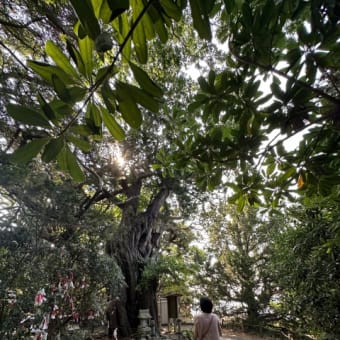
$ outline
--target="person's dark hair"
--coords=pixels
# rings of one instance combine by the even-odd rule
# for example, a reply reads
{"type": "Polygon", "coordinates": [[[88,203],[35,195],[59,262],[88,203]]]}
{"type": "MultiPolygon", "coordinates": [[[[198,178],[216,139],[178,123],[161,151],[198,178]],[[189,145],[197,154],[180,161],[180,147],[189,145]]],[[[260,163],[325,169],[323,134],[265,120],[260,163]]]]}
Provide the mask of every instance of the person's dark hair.
{"type": "Polygon", "coordinates": [[[211,300],[207,297],[204,297],[200,298],[200,306],[201,310],[205,313],[211,313],[212,311],[213,305],[211,300]]]}

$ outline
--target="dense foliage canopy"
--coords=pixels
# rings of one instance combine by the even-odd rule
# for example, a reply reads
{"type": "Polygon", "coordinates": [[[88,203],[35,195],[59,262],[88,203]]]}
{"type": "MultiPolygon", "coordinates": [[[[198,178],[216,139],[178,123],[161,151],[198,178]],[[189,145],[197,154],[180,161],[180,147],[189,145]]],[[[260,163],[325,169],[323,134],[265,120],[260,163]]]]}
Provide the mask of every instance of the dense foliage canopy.
{"type": "Polygon", "coordinates": [[[156,316],[156,292],[163,287],[165,292],[174,289],[189,294],[188,279],[196,289],[201,274],[213,274],[230,282],[228,291],[223,291],[219,285],[205,291],[227,300],[243,300],[249,323],[257,323],[273,297],[274,287],[279,291],[282,305],[274,311],[295,319],[288,327],[300,327],[305,331],[332,336],[338,319],[336,286],[338,282],[339,229],[336,225],[337,208],[329,212],[328,207],[337,207],[339,187],[340,95],[339,67],[340,4],[335,0],[128,0],[4,1],[0,11],[0,111],[1,223],[0,252],[6,260],[0,262],[0,273],[10,273],[6,281],[0,279],[1,301],[0,324],[6,335],[29,309],[27,301],[43,286],[67,276],[86,274],[92,282],[91,293],[98,294],[102,282],[94,275],[97,270],[103,274],[105,288],[121,296],[122,333],[128,335],[136,331],[138,308],[147,308],[156,316]],[[221,207],[221,214],[202,222],[202,229],[210,229],[212,259],[219,259],[213,267],[209,261],[205,273],[195,266],[198,276],[186,267],[197,259],[196,265],[204,263],[204,254],[189,245],[193,236],[185,231],[184,217],[194,221],[194,208],[206,190],[210,191],[220,188],[238,209],[221,207]],[[281,226],[266,219],[274,209],[285,209],[288,201],[296,201],[298,197],[309,197],[320,205],[315,216],[309,219],[310,202],[300,201],[301,219],[288,218],[281,226]],[[5,296],[14,289],[21,291],[28,282],[29,288],[21,309],[13,309],[5,296]],[[249,206],[268,208],[251,216],[241,215],[249,206]],[[169,279],[169,267],[182,284],[177,287],[169,279]],[[284,273],[283,277],[267,274],[270,265],[284,273]],[[186,73],[190,69],[200,73],[197,83],[186,73]],[[25,264],[22,274],[14,270],[21,263],[25,264]],[[38,283],[35,278],[38,271],[45,273],[38,283]],[[244,221],[227,224],[230,211],[234,221],[244,221]],[[180,216],[180,224],[173,223],[174,214],[180,216]],[[316,311],[321,300],[326,310],[316,311]],[[308,273],[300,271],[299,263],[308,269],[308,273]],[[276,239],[273,230],[277,227],[280,234],[276,239]]]}
{"type": "MultiPolygon", "coordinates": [[[[212,36],[211,22],[215,24],[215,35],[227,50],[222,63],[211,57],[209,77],[199,76],[200,91],[189,106],[189,110],[177,113],[176,121],[183,122],[176,132],[175,155],[160,156],[160,161],[165,165],[189,169],[202,187],[213,188],[220,183],[225,170],[239,167],[241,171],[234,184],[227,183],[235,192],[234,200],[242,206],[247,202],[252,204],[261,201],[261,197],[275,205],[281,194],[288,194],[293,183],[301,190],[327,195],[338,182],[337,168],[339,94],[338,67],[339,6],[336,1],[207,1],[191,0],[189,4],[193,25],[200,38],[211,40],[212,36]],[[286,151],[283,141],[300,132],[305,135],[298,148],[286,151]],[[265,80],[270,87],[270,94],[262,92],[260,84],[265,80]]],[[[45,46],[46,60],[29,60],[27,66],[42,77],[54,91],[47,96],[37,89],[32,93],[36,99],[34,106],[24,107],[16,102],[7,104],[7,113],[24,127],[37,128],[40,134],[17,150],[12,159],[24,162],[40,153],[45,162],[57,160],[62,170],[70,172],[74,180],[83,181],[84,175],[72,148],[87,152],[91,147],[90,140],[101,138],[103,123],[116,140],[122,140],[126,132],[125,124],[137,129],[143,121],[140,106],[154,113],[159,110],[164,90],[155,84],[139,63],[146,64],[155,56],[150,56],[150,41],[156,39],[164,44],[168,41],[170,27],[181,20],[187,12],[188,1],[143,1],[90,1],[80,4],[76,1],[70,1],[78,18],[73,32],[64,32],[59,41],[47,40],[45,46]],[[128,66],[132,76],[126,77],[121,73],[128,66]]],[[[30,27],[30,23],[15,23],[20,27],[30,27]]],[[[14,25],[11,21],[6,29],[14,25]]]]}

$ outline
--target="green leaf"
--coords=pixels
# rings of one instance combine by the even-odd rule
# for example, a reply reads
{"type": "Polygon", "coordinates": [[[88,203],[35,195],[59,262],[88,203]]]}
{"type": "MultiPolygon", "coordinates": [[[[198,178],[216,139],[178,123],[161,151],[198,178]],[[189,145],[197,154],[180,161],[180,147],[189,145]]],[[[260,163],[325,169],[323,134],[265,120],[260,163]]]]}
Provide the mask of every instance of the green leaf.
{"type": "Polygon", "coordinates": [[[62,149],[64,145],[64,139],[63,137],[59,137],[59,138],[51,140],[46,146],[42,155],[42,160],[47,163],[51,161],[56,159],[59,153],[62,149]]]}
{"type": "Polygon", "coordinates": [[[102,87],[101,88],[101,92],[102,98],[107,108],[111,113],[115,112],[116,106],[116,98],[115,94],[108,83],[104,83],[102,87]]]}
{"type": "Polygon", "coordinates": [[[86,119],[90,119],[93,124],[97,127],[101,127],[102,121],[101,115],[99,110],[97,106],[92,103],[89,103],[87,107],[86,118],[86,119]]]}
{"type": "Polygon", "coordinates": [[[79,20],[75,25],[74,27],[74,31],[78,36],[79,39],[84,39],[82,38],[88,37],[87,33],[81,24],[79,20]]]}
{"type": "Polygon", "coordinates": [[[256,97],[260,83],[260,81],[257,81],[255,82],[252,81],[248,83],[244,91],[244,96],[248,98],[253,98],[254,96],[256,97]]]}
{"type": "Polygon", "coordinates": [[[101,109],[102,114],[102,118],[105,125],[108,129],[111,134],[116,140],[121,141],[125,139],[125,132],[117,122],[113,116],[104,108],[101,109]]]}
{"type": "MultiPolygon", "coordinates": [[[[268,100],[272,98],[272,94],[270,92],[269,94],[263,97],[261,97],[253,103],[257,106],[261,105],[267,102],[268,102],[268,100]]],[[[281,105],[280,102],[279,104],[281,105]]]]}
{"type": "Polygon", "coordinates": [[[80,182],[84,181],[85,177],[84,174],[79,166],[76,158],[67,145],[66,143],[59,153],[57,157],[57,160],[59,165],[62,170],[68,172],[71,176],[76,182],[80,182]]]}
{"type": "Polygon", "coordinates": [[[181,8],[176,5],[176,3],[171,0],[160,0],[159,2],[167,16],[176,20],[177,21],[179,21],[182,15],[181,10],[181,8]]]}
{"type": "Polygon", "coordinates": [[[242,6],[242,19],[241,19],[244,25],[247,29],[251,31],[252,26],[253,24],[253,20],[251,8],[248,2],[244,2],[242,6]]]}
{"type": "Polygon", "coordinates": [[[136,65],[134,63],[130,62],[129,64],[136,80],[141,87],[148,93],[152,96],[155,97],[162,97],[163,93],[163,92],[157,84],[151,80],[147,73],[136,65]]]}
{"type": "Polygon", "coordinates": [[[207,189],[207,178],[204,176],[203,176],[197,179],[197,185],[200,189],[201,187],[201,190],[206,191],[207,189]]]}
{"type": "Polygon", "coordinates": [[[301,106],[306,105],[308,104],[309,100],[311,100],[312,99],[314,95],[313,91],[309,90],[310,89],[299,88],[292,96],[293,101],[296,106],[301,105],[301,106]]]}
{"type": "Polygon", "coordinates": [[[99,13],[95,13],[98,18],[102,19],[105,24],[109,24],[110,22],[111,17],[112,13],[111,9],[109,6],[108,1],[104,0],[100,1],[101,5],[99,11],[99,13]]]}
{"type": "Polygon", "coordinates": [[[290,69],[300,60],[301,56],[301,52],[299,47],[297,47],[288,51],[288,52],[285,57],[285,58],[289,64],[288,68],[290,69]]]}
{"type": "Polygon", "coordinates": [[[95,17],[98,18],[99,18],[100,10],[103,2],[106,2],[102,0],[90,0],[91,2],[91,3],[95,17]]]}
{"type": "Polygon", "coordinates": [[[109,77],[117,73],[117,69],[116,71],[112,66],[113,65],[108,65],[110,66],[106,66],[98,70],[95,81],[96,83],[98,82],[103,83],[109,77]]]}
{"type": "Polygon", "coordinates": [[[87,137],[90,135],[91,135],[92,131],[91,130],[87,125],[79,124],[80,125],[75,125],[71,126],[69,130],[72,132],[73,132],[82,136],[87,137]]]}
{"type": "Polygon", "coordinates": [[[214,70],[210,70],[208,76],[208,82],[210,86],[214,87],[215,80],[216,78],[216,74],[214,70]]]}
{"type": "Polygon", "coordinates": [[[39,139],[35,139],[28,143],[18,148],[10,157],[11,161],[18,163],[24,164],[28,162],[38,155],[38,154],[49,140],[49,138],[41,138],[39,139]]]}
{"type": "Polygon", "coordinates": [[[118,98],[119,102],[119,110],[121,113],[123,118],[131,127],[135,128],[139,128],[142,122],[142,116],[141,112],[134,101],[130,99],[122,99],[118,98]]]}
{"type": "Polygon", "coordinates": [[[132,98],[138,103],[147,109],[155,113],[159,111],[159,102],[157,101],[147,93],[144,91],[132,85],[127,84],[120,82],[115,86],[122,88],[121,89],[121,91],[126,91],[124,92],[129,93],[132,98]]]}
{"type": "Polygon", "coordinates": [[[216,0],[200,0],[200,5],[204,12],[205,13],[208,15],[211,13],[214,7],[216,0]]]}
{"type": "MultiPolygon", "coordinates": [[[[148,25],[152,27],[153,32],[158,34],[159,38],[162,43],[166,42],[168,38],[168,32],[165,26],[167,23],[166,16],[165,18],[160,8],[160,7],[156,2],[149,6],[147,13],[148,18],[147,22],[144,23],[144,25],[148,25]]],[[[143,0],[144,6],[147,4],[147,0],[143,0]]]]}
{"type": "Polygon", "coordinates": [[[307,56],[306,61],[306,76],[309,82],[310,83],[314,83],[317,74],[318,68],[313,59],[307,56]]]}
{"type": "Polygon", "coordinates": [[[68,41],[67,42],[67,49],[70,55],[77,67],[80,73],[84,76],[86,76],[85,67],[84,62],[78,50],[68,41]]]}
{"type": "Polygon", "coordinates": [[[111,12],[110,21],[114,20],[117,17],[129,9],[129,0],[107,0],[107,2],[111,10],[111,12]]]}
{"type": "Polygon", "coordinates": [[[188,110],[191,114],[192,113],[202,106],[203,104],[203,103],[199,101],[195,101],[195,102],[190,103],[188,107],[188,110]]]}
{"type": "Polygon", "coordinates": [[[64,102],[69,102],[71,101],[71,97],[69,92],[65,85],[60,78],[56,75],[52,75],[52,82],[54,89],[61,100],[66,101],[64,102]]]}
{"type": "Polygon", "coordinates": [[[95,16],[93,8],[90,0],[81,0],[83,1],[75,0],[70,0],[72,5],[76,12],[82,27],[82,28],[89,37],[93,40],[97,39],[96,38],[100,33],[100,27],[96,17],[95,16]]]}
{"type": "Polygon", "coordinates": [[[168,38],[168,32],[164,25],[163,21],[160,19],[154,23],[154,27],[157,33],[160,40],[163,44],[167,42],[168,38]]]}
{"type": "Polygon", "coordinates": [[[51,85],[52,83],[52,77],[53,75],[57,75],[65,84],[74,84],[74,80],[64,71],[59,67],[40,62],[29,60],[27,63],[29,67],[44,79],[50,83],[51,85]]]}
{"type": "Polygon", "coordinates": [[[208,190],[213,190],[220,184],[222,176],[222,172],[221,170],[217,170],[215,174],[213,174],[208,178],[207,183],[208,190]]]}
{"type": "Polygon", "coordinates": [[[294,167],[290,167],[283,175],[278,178],[284,181],[289,179],[296,174],[296,169],[294,167]]]}
{"type": "Polygon", "coordinates": [[[334,185],[328,181],[326,180],[322,177],[318,184],[318,191],[320,195],[325,197],[331,194],[333,189],[334,189],[334,185]]]}
{"type": "Polygon", "coordinates": [[[88,89],[76,86],[74,87],[68,88],[68,93],[70,97],[70,101],[75,103],[83,100],[87,92],[87,90],[88,89]]]}
{"type": "Polygon", "coordinates": [[[281,89],[279,85],[275,82],[273,82],[270,87],[272,91],[275,96],[276,97],[280,100],[284,102],[285,100],[285,94],[281,89]]]}
{"type": "Polygon", "coordinates": [[[286,154],[286,150],[283,144],[282,143],[278,143],[280,144],[277,144],[276,151],[279,156],[282,156],[286,154]]]}
{"type": "Polygon", "coordinates": [[[131,97],[129,93],[125,92],[123,88],[118,86],[116,90],[117,99],[119,103],[119,110],[121,113],[123,118],[131,127],[135,128],[139,128],[142,122],[142,117],[141,112],[138,107],[135,100],[131,97]]]}
{"type": "Polygon", "coordinates": [[[225,8],[228,14],[231,14],[233,11],[235,7],[235,1],[233,0],[224,0],[225,8]]]}
{"type": "Polygon", "coordinates": [[[129,33],[130,29],[129,19],[126,13],[121,14],[117,19],[112,22],[112,26],[114,27],[118,34],[117,35],[117,39],[119,44],[122,45],[124,41],[125,42],[122,52],[122,54],[124,57],[122,61],[125,62],[130,60],[131,50],[131,38],[129,38],[126,42],[125,41],[125,39],[129,33]]]}
{"type": "Polygon", "coordinates": [[[245,206],[247,199],[244,195],[239,195],[239,196],[236,202],[237,202],[237,210],[238,212],[242,212],[245,206]]]}
{"type": "Polygon", "coordinates": [[[59,67],[68,74],[76,78],[79,78],[78,74],[71,64],[68,59],[62,52],[56,44],[50,40],[49,39],[46,43],[45,48],[46,53],[50,56],[59,67]]]}
{"type": "Polygon", "coordinates": [[[80,55],[84,65],[84,69],[87,79],[91,79],[92,74],[93,70],[93,56],[94,42],[88,37],[84,37],[83,39],[79,39],[78,41],[79,43],[79,47],[80,55]]]}
{"type": "Polygon", "coordinates": [[[86,140],[83,138],[79,138],[73,135],[68,134],[66,137],[67,140],[84,152],[87,152],[91,151],[92,147],[90,143],[86,140]]]}
{"type": "Polygon", "coordinates": [[[8,104],[7,107],[7,111],[10,116],[16,120],[20,122],[25,124],[43,127],[50,127],[50,124],[47,118],[40,112],[39,111],[27,108],[20,105],[14,104],[8,104]]]}
{"type": "Polygon", "coordinates": [[[310,41],[310,36],[304,24],[302,23],[297,29],[298,38],[300,39],[303,44],[309,45],[310,41]]]}
{"type": "MultiPolygon", "coordinates": [[[[162,20],[162,12],[160,9],[159,3],[158,5],[156,1],[151,4],[149,4],[148,10],[147,12],[151,19],[153,23],[155,23],[160,20],[162,20]]],[[[148,4],[148,0],[142,0],[144,6],[146,6],[148,4]]]]}
{"type": "Polygon", "coordinates": [[[134,44],[136,55],[138,59],[138,60],[141,64],[145,64],[146,63],[148,58],[147,47],[146,39],[144,29],[140,22],[133,32],[132,39],[134,44]]]}
{"type": "Polygon", "coordinates": [[[202,91],[209,93],[214,93],[215,91],[214,87],[210,86],[208,82],[206,81],[204,77],[200,76],[198,79],[199,84],[202,91]]]}
{"type": "MultiPolygon", "coordinates": [[[[147,48],[147,44],[145,31],[143,23],[143,20],[140,20],[137,24],[133,32],[132,36],[132,40],[134,44],[136,54],[137,58],[140,63],[145,64],[147,61],[148,55],[147,48]]],[[[144,6],[142,1],[140,0],[131,0],[131,6],[133,10],[133,13],[132,18],[134,24],[138,19],[140,14],[144,9],[144,6]]]]}
{"type": "Polygon", "coordinates": [[[142,18],[141,20],[142,26],[143,24],[146,40],[151,40],[155,38],[155,32],[153,23],[148,13],[145,13],[142,18]]]}
{"type": "Polygon", "coordinates": [[[74,113],[73,108],[68,104],[58,99],[53,99],[49,104],[54,112],[56,113],[58,119],[61,118],[65,117],[63,116],[68,116],[74,113]]]}
{"type": "Polygon", "coordinates": [[[205,12],[200,0],[190,0],[191,12],[192,15],[194,28],[196,29],[200,37],[204,39],[211,40],[212,36],[211,31],[209,20],[208,13],[205,12]]]}
{"type": "Polygon", "coordinates": [[[86,126],[91,132],[92,136],[95,140],[101,140],[102,136],[102,119],[101,114],[97,106],[92,103],[89,103],[87,107],[85,118],[86,126]]]}
{"type": "Polygon", "coordinates": [[[56,115],[53,109],[46,101],[41,94],[42,93],[38,93],[38,100],[40,104],[41,109],[48,119],[54,122],[56,119],[56,115]]]}
{"type": "Polygon", "coordinates": [[[276,165],[274,160],[270,162],[267,166],[266,174],[269,176],[273,173],[276,168],[276,165]]]}

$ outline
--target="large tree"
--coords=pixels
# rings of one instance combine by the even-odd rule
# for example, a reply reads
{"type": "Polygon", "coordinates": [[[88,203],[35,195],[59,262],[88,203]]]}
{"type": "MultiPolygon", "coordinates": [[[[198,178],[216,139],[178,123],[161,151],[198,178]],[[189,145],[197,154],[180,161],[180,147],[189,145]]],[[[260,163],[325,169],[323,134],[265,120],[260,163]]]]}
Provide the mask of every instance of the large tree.
{"type": "MultiPolygon", "coordinates": [[[[329,195],[339,182],[338,146],[339,142],[338,122],[339,102],[337,44],[339,33],[339,5],[333,1],[234,1],[170,0],[130,1],[88,0],[83,2],[66,0],[63,7],[52,1],[8,3],[1,11],[3,72],[1,86],[3,105],[1,112],[2,150],[12,153],[11,161],[24,163],[39,155],[44,162],[54,164],[78,182],[87,184],[86,197],[77,216],[89,210],[93,204],[105,201],[113,203],[121,209],[121,226],[136,233],[135,248],[134,259],[145,253],[146,258],[156,250],[157,244],[151,236],[157,229],[156,219],[160,206],[169,192],[169,176],[185,175],[185,179],[194,178],[204,188],[212,189],[221,183],[233,189],[236,194],[230,199],[242,208],[247,204],[266,203],[276,206],[282,194],[288,196],[295,181],[301,191],[329,195]],[[157,54],[168,58],[152,48],[151,40],[163,45],[182,23],[181,18],[189,19],[200,38],[212,39],[210,20],[214,21],[216,34],[227,53],[216,65],[216,56],[208,60],[209,76],[199,78],[200,91],[186,111],[187,103],[191,101],[191,88],[181,100],[178,95],[184,86],[164,97],[168,86],[158,86],[153,80],[160,76],[157,67],[153,68],[157,54]],[[145,128],[142,140],[150,142],[156,134],[149,133],[155,125],[169,139],[155,158],[159,146],[157,141],[141,158],[150,161],[148,169],[144,166],[121,177],[114,171],[104,175],[99,171],[105,166],[110,168],[110,161],[95,162],[89,152],[108,132],[120,142],[135,128],[145,128]],[[292,151],[284,150],[283,141],[299,132],[305,133],[300,145],[292,151]],[[263,94],[259,89],[262,79],[270,82],[271,94],[263,94]],[[226,181],[225,171],[237,168],[238,172],[233,181],[226,181]],[[139,196],[145,183],[148,200],[142,203],[139,196]],[[267,140],[272,133],[277,133],[280,139],[267,140]],[[34,37],[39,37],[38,44],[28,43],[34,37]],[[150,164],[158,162],[164,166],[163,173],[159,164],[150,168],[150,164]],[[14,10],[21,15],[12,17],[14,10]],[[25,65],[25,57],[32,59],[25,65]]],[[[121,263],[134,263],[118,250],[114,241],[108,244],[121,263]]],[[[132,149],[131,156],[138,158],[141,144],[137,142],[132,149]]],[[[182,43],[171,41],[181,60],[182,43]]],[[[182,77],[173,81],[170,76],[170,83],[180,84],[186,80],[182,77]]],[[[126,280],[133,283],[135,278],[126,270],[126,280]]],[[[178,39],[191,37],[182,30],[178,39]]],[[[136,311],[132,312],[132,326],[136,323],[136,311]]],[[[128,332],[131,325],[124,320],[128,332]]],[[[101,153],[113,152],[110,147],[101,153]]]]}
{"type": "MultiPolygon", "coordinates": [[[[19,7],[15,2],[12,6],[22,13],[27,13],[27,22],[19,24],[9,20],[10,15],[6,13],[2,23],[6,28],[13,27],[19,30],[29,27],[32,32],[41,32],[34,18],[39,17],[43,27],[54,27],[48,15],[53,9],[61,12],[55,34],[62,33],[66,43],[59,46],[50,39],[39,52],[40,58],[53,60],[55,65],[30,60],[27,65],[44,80],[40,82],[33,72],[27,82],[31,87],[28,91],[35,95],[25,100],[21,88],[5,99],[7,111],[17,122],[11,121],[3,114],[4,130],[8,134],[3,141],[3,150],[8,152],[19,146],[18,150],[9,158],[4,155],[2,165],[6,165],[8,160],[26,164],[40,152],[43,161],[49,163],[44,170],[53,174],[58,169],[70,174],[73,179],[81,184],[73,187],[79,195],[74,197],[74,207],[65,211],[65,218],[70,219],[65,232],[71,239],[79,227],[79,222],[94,209],[104,212],[107,206],[114,216],[112,230],[104,234],[107,252],[114,257],[124,275],[125,283],[112,292],[120,295],[120,330],[122,335],[129,335],[136,329],[138,322],[138,308],[149,308],[153,318],[157,319],[156,302],[157,279],[147,286],[140,285],[144,267],[157,255],[162,234],[167,227],[166,220],[158,221],[161,210],[172,189],[182,187],[176,181],[166,178],[159,167],[152,165],[157,163],[156,155],[160,144],[166,145],[167,134],[159,134],[165,123],[171,121],[170,112],[165,105],[160,115],[154,114],[161,107],[160,96],[163,92],[137,63],[144,60],[147,47],[137,44],[139,37],[133,36],[138,60],[129,56],[130,35],[140,33],[143,20],[150,24],[150,17],[145,14],[152,2],[143,9],[138,3],[132,4],[132,12],[127,14],[125,4],[119,9],[113,9],[104,1],[101,11],[95,6],[95,14],[103,19],[105,29],[118,33],[117,44],[111,51],[109,35],[95,32],[99,27],[90,4],[89,12],[83,12],[84,7],[73,4],[82,26],[75,33],[66,29],[75,18],[71,7],[41,4],[42,8],[28,2],[19,7]],[[112,140],[112,135],[116,140],[126,140],[118,144],[112,140]],[[80,31],[86,26],[88,31],[85,35],[80,31]],[[141,113],[146,116],[141,127],[141,113]],[[120,165],[120,154],[126,163],[120,165]],[[129,128],[140,127],[139,133],[129,128]],[[132,73],[136,82],[130,84],[132,73]],[[127,70],[128,65],[132,71],[130,75],[127,70]],[[55,159],[59,167],[55,169],[55,159]]],[[[183,92],[185,84],[183,75],[178,82],[172,81],[185,65],[179,57],[183,41],[174,34],[176,50],[169,45],[161,54],[159,43],[152,45],[155,56],[149,67],[149,73],[157,77],[167,91],[166,97],[173,109],[184,99],[173,94],[183,92]]],[[[4,54],[14,67],[27,69],[21,60],[25,52],[35,58],[32,50],[28,51],[6,31],[4,42],[4,54]],[[9,53],[14,45],[17,54],[9,53]]],[[[38,200],[37,208],[48,212],[46,205],[54,204],[45,192],[47,197],[23,196],[14,178],[9,181],[1,184],[8,190],[16,188],[12,193],[17,200],[27,197],[26,205],[38,200]]],[[[55,181],[65,181],[67,177],[57,175],[50,181],[53,189],[55,181]]],[[[10,81],[3,84],[3,92],[14,87],[10,81]]],[[[48,231],[42,229],[41,238],[52,238],[48,231]]],[[[170,210],[165,209],[162,214],[166,217],[170,210]]],[[[181,29],[190,37],[191,31],[181,29]]],[[[181,188],[181,198],[187,194],[181,188]]],[[[33,164],[26,169],[36,170],[33,164]]]]}

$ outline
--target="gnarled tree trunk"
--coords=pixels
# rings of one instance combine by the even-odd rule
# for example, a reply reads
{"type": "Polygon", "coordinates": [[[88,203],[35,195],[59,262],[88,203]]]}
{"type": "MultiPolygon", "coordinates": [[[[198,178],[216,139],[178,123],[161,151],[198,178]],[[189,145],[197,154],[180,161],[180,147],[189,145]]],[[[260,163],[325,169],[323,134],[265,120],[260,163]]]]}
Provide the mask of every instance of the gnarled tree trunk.
{"type": "Polygon", "coordinates": [[[109,251],[115,257],[117,262],[121,269],[125,279],[126,285],[121,288],[120,297],[120,324],[119,331],[122,336],[129,336],[135,331],[138,325],[138,313],[139,309],[149,309],[152,317],[157,325],[157,303],[156,298],[157,282],[154,282],[146,288],[139,286],[144,268],[148,260],[156,256],[159,248],[159,241],[162,231],[157,222],[161,208],[169,194],[169,190],[166,186],[162,186],[157,193],[151,200],[146,210],[142,212],[138,211],[138,204],[142,186],[142,180],[138,180],[124,190],[127,197],[126,203],[121,206],[122,214],[119,231],[113,240],[109,241],[109,251]]]}

